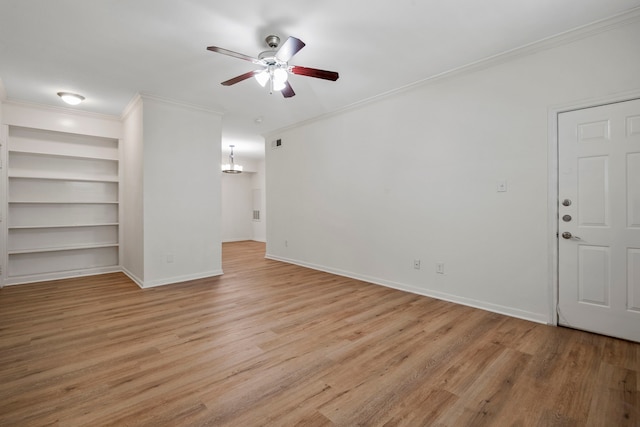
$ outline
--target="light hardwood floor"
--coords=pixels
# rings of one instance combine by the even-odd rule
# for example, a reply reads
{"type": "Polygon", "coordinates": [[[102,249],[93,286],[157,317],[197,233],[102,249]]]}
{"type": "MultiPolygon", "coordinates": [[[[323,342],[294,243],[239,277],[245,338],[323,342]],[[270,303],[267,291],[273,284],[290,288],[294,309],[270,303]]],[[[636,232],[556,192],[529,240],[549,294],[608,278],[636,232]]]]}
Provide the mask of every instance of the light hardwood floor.
{"type": "Polygon", "coordinates": [[[357,426],[472,426],[489,425],[548,426],[559,425],[640,426],[640,344],[567,329],[546,326],[265,259],[264,244],[253,242],[223,244],[224,276],[163,287],[141,290],[122,273],[9,287],[0,290],[0,426],[62,425],[67,426],[223,426],[357,426]]]}

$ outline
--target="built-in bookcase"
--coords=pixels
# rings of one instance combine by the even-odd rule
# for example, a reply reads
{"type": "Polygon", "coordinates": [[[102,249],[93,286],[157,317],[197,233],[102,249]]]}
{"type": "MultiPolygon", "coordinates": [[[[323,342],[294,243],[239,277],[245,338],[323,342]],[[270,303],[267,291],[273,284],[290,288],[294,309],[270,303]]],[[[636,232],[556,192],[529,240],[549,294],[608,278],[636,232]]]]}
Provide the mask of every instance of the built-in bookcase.
{"type": "Polygon", "coordinates": [[[7,256],[8,262],[6,280],[8,284],[85,274],[98,273],[117,269],[119,262],[119,152],[117,139],[105,138],[10,126],[8,134],[8,163],[7,256]]]}

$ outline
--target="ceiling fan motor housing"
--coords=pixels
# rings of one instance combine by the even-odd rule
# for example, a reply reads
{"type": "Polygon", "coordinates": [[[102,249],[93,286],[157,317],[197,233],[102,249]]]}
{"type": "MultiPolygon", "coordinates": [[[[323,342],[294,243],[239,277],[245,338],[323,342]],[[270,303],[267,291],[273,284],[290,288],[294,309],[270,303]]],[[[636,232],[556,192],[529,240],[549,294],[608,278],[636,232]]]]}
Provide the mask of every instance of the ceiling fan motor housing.
{"type": "Polygon", "coordinates": [[[268,35],[265,40],[267,44],[270,48],[275,49],[277,48],[280,42],[280,38],[278,36],[272,35],[268,35]]]}

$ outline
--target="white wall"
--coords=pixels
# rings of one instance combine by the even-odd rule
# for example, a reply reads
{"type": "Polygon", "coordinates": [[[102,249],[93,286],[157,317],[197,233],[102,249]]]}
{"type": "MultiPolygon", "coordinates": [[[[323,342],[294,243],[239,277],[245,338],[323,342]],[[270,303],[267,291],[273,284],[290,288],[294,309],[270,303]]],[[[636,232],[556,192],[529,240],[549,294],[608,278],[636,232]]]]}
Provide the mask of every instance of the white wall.
{"type": "Polygon", "coordinates": [[[143,95],[143,128],[144,148],[143,152],[144,272],[144,287],[154,286],[222,274],[221,261],[221,191],[220,172],[221,114],[143,95]]]}
{"type": "MultiPolygon", "coordinates": [[[[264,160],[259,163],[256,173],[252,177],[252,192],[257,192],[258,195],[257,200],[253,198],[252,205],[252,210],[256,209],[260,211],[260,218],[257,222],[252,220],[252,240],[263,242],[266,242],[266,187],[265,166],[265,162],[264,160]]],[[[255,198],[255,193],[253,195],[255,198]]]]}
{"type": "Polygon", "coordinates": [[[541,322],[552,322],[549,253],[550,232],[548,196],[548,111],[554,106],[640,89],[640,25],[638,21],[573,41],[566,41],[548,49],[451,75],[342,113],[269,135],[267,141],[281,137],[284,146],[267,152],[267,256],[341,274],[541,322]],[[446,274],[435,274],[435,263],[444,262],[446,274]],[[498,181],[506,180],[508,192],[496,192],[498,181]],[[421,259],[421,270],[413,269],[413,260],[421,259]]]}
{"type": "Polygon", "coordinates": [[[252,173],[230,174],[221,173],[222,185],[222,241],[226,242],[250,240],[253,238],[252,222],[252,173]]]}
{"type": "Polygon", "coordinates": [[[143,159],[144,142],[143,127],[143,105],[141,97],[136,97],[128,107],[123,118],[123,141],[121,149],[122,155],[121,169],[123,173],[121,191],[123,209],[122,234],[123,250],[122,269],[139,284],[143,284],[145,279],[144,270],[144,217],[143,202],[144,198],[143,185],[143,170],[144,166],[143,159]]]}
{"type": "Polygon", "coordinates": [[[266,242],[265,199],[265,187],[264,160],[257,160],[237,159],[237,163],[244,167],[244,172],[240,174],[229,174],[221,173],[222,189],[222,242],[252,240],[266,242]],[[261,218],[258,222],[253,220],[253,210],[256,206],[260,210],[261,218]],[[253,195],[255,190],[259,190],[260,196],[254,207],[253,195]]]}

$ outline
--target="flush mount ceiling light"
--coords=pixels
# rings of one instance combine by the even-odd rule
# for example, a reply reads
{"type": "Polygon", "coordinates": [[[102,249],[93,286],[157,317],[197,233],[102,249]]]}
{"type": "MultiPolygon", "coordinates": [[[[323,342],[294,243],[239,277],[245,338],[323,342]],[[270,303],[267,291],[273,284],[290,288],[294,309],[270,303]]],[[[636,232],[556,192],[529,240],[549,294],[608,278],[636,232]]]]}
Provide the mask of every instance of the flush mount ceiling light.
{"type": "Polygon", "coordinates": [[[68,92],[58,92],[57,95],[60,96],[63,101],[70,105],[77,105],[81,103],[85,98],[85,97],[81,95],[68,92]]]}
{"type": "Polygon", "coordinates": [[[236,145],[230,145],[231,150],[230,152],[229,159],[229,163],[227,164],[223,164],[222,167],[222,172],[227,173],[235,174],[242,173],[243,169],[243,167],[234,163],[234,156],[233,149],[236,145]]]}

